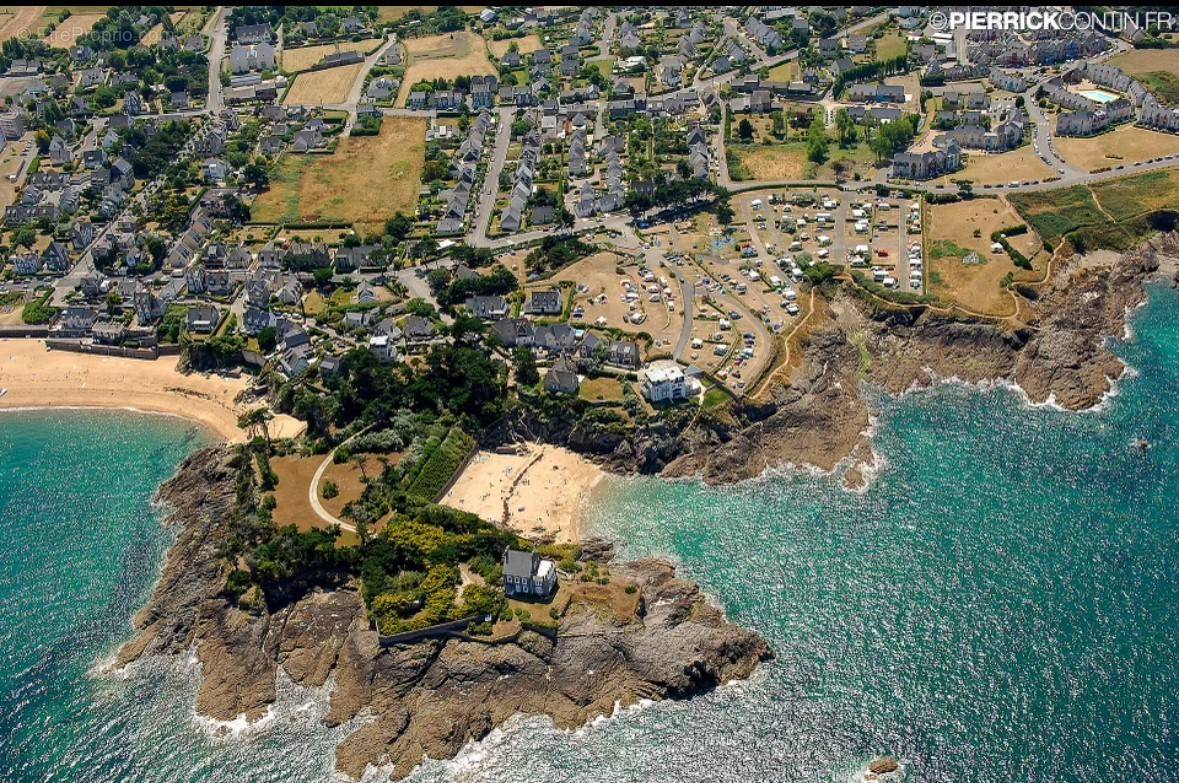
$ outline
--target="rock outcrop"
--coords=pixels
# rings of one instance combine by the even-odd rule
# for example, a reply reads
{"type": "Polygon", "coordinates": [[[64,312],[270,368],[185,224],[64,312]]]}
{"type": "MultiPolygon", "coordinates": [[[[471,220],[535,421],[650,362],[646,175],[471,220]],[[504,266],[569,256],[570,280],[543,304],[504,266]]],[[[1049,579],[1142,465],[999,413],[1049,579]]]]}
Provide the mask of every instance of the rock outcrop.
{"type": "Polygon", "coordinates": [[[808,339],[804,365],[789,385],[775,391],[769,414],[757,409],[758,420],[729,432],[713,432],[714,441],[702,449],[688,447],[662,471],[668,477],[698,477],[709,483],[729,483],[761,475],[765,470],[787,465],[810,465],[829,471],[845,459],[857,464],[866,460],[868,405],[862,396],[864,382],[895,395],[949,377],[969,382],[1008,381],[1021,387],[1033,403],[1050,402],[1078,411],[1098,404],[1123,372],[1123,364],[1108,346],[1109,338],[1122,335],[1129,311],[1145,299],[1143,284],[1150,279],[1179,280],[1179,234],[1158,235],[1136,251],[1124,255],[1106,254],[1100,263],[1077,257],[1059,266],[1043,285],[1021,289],[1019,318],[1000,321],[962,316],[928,307],[900,307],[844,296],[831,306],[836,317],[808,339]]]}
{"type": "MultiPolygon", "coordinates": [[[[171,507],[170,521],[182,526],[152,601],[134,618],[138,635],[118,653],[120,666],[147,654],[180,654],[194,648],[203,668],[197,710],[216,719],[259,718],[274,699],[279,668],[298,684],[314,687],[333,682],[327,723],[341,725],[362,714],[370,717],[338,747],[337,767],[357,779],[369,764],[389,765],[397,778],[408,774],[424,757],[449,758],[517,713],[548,715],[561,727],[573,727],[641,699],[685,699],[735,678],[747,677],[771,652],[762,638],[728,622],[693,583],[677,578],[673,566],[657,560],[610,564],[611,574],[633,581],[642,597],[635,618],[624,621],[573,605],[563,618],[558,634],[521,631],[513,640],[495,643],[451,636],[382,649],[355,586],[310,589],[280,605],[243,609],[223,593],[229,568],[221,550],[235,496],[234,474],[226,451],[211,449],[194,454],[161,490],[160,498],[171,507]]],[[[608,556],[610,547],[595,545],[594,551],[608,556]]]]}

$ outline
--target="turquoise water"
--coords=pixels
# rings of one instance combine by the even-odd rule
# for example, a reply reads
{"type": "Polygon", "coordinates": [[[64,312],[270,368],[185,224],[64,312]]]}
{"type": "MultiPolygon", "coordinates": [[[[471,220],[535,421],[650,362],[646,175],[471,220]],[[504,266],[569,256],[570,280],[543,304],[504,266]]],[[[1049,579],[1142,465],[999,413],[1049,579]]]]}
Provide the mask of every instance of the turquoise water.
{"type": "Polygon", "coordinates": [[[1079,91],[1082,95],[1098,103],[1110,103],[1118,99],[1117,95],[1102,90],[1093,89],[1079,91]]]}
{"type": "MultiPolygon", "coordinates": [[[[875,446],[885,465],[867,491],[856,495],[823,476],[786,476],[723,489],[638,479],[607,482],[595,498],[594,528],[621,541],[624,556],[670,555],[739,621],[766,635],[778,656],[747,682],[732,684],[691,702],[652,705],[576,732],[560,732],[542,719],[517,719],[453,762],[432,762],[412,776],[419,781],[845,781],[879,752],[899,755],[911,781],[1178,781],[1177,694],[1179,499],[1179,293],[1159,287],[1135,320],[1135,339],[1117,348],[1134,369],[1102,411],[1080,415],[1029,407],[1014,392],[945,386],[886,403],[875,446]],[[1145,453],[1130,446],[1140,436],[1153,442],[1145,453]]],[[[333,746],[348,729],[322,730],[326,694],[285,686],[273,720],[247,735],[221,736],[192,712],[196,672],[191,660],[154,660],[115,676],[100,669],[129,631],[129,619],[148,592],[169,539],[149,503],[153,490],[202,438],[177,420],[128,415],[67,413],[0,415],[0,531],[8,553],[0,567],[0,781],[330,781],[333,746]]]]}

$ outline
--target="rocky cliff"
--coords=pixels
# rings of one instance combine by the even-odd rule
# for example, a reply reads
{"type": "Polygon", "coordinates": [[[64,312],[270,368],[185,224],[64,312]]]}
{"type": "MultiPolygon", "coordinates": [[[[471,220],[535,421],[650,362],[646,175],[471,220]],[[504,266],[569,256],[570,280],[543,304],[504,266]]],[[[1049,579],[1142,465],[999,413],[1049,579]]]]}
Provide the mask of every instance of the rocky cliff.
{"type": "Polygon", "coordinates": [[[1133,252],[1122,256],[1108,253],[1073,259],[1058,266],[1044,285],[1024,287],[1014,294],[1020,306],[1016,318],[1002,320],[965,317],[927,307],[894,307],[879,301],[842,295],[832,305],[833,319],[808,339],[803,367],[789,385],[775,390],[769,411],[757,410],[759,420],[729,433],[714,433],[706,449],[694,448],[687,438],[662,473],[670,477],[698,477],[711,483],[729,483],[760,475],[766,468],[804,464],[829,470],[850,456],[852,462],[867,459],[869,410],[861,389],[863,382],[895,394],[948,377],[970,382],[1007,381],[1018,385],[1034,403],[1049,401],[1076,411],[1098,404],[1123,372],[1122,362],[1108,348],[1108,338],[1123,335],[1129,311],[1145,299],[1143,284],[1151,278],[1179,283],[1179,234],[1160,235],[1133,252]]]}
{"type": "Polygon", "coordinates": [[[401,778],[426,756],[437,759],[453,757],[469,740],[481,738],[516,713],[548,715],[561,727],[573,727],[643,698],[687,698],[735,678],[746,677],[771,652],[763,639],[726,621],[693,584],[676,577],[673,566],[657,560],[610,564],[612,574],[634,581],[642,598],[633,620],[622,621],[574,606],[563,616],[560,632],[552,636],[522,630],[512,641],[495,644],[459,638],[433,639],[382,650],[354,585],[292,592],[290,600],[246,612],[222,593],[230,566],[220,554],[235,497],[235,476],[226,451],[211,449],[194,454],[161,490],[160,497],[171,508],[170,521],[182,527],[151,602],[135,617],[136,637],[118,653],[119,666],[149,654],[182,654],[194,648],[203,670],[196,706],[201,713],[220,720],[262,716],[275,697],[278,668],[305,687],[334,682],[327,722],[336,726],[362,714],[372,716],[339,745],[337,767],[357,779],[369,764],[387,765],[401,778]]]}

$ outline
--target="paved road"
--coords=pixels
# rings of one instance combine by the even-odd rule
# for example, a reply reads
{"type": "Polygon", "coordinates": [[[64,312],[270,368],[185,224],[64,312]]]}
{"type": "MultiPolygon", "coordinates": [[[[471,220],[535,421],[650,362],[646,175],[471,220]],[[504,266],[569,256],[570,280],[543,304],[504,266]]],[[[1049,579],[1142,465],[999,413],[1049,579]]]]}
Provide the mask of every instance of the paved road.
{"type": "Polygon", "coordinates": [[[224,101],[223,90],[220,78],[221,64],[225,54],[226,42],[226,8],[219,6],[215,12],[215,21],[212,26],[210,36],[210,45],[208,55],[208,72],[209,80],[208,93],[206,101],[206,113],[217,114],[224,108],[224,101]]]}
{"type": "Polygon", "coordinates": [[[323,475],[327,468],[331,465],[338,450],[357,437],[370,429],[372,424],[351,436],[329,452],[318,467],[308,488],[308,501],[319,518],[331,525],[339,525],[341,529],[356,533],[356,526],[333,515],[324,508],[319,498],[318,488],[323,475]]]}
{"type": "Polygon", "coordinates": [[[340,104],[327,104],[322,107],[326,109],[344,111],[348,114],[341,136],[348,137],[357,118],[358,106],[361,99],[366,76],[376,64],[379,59],[390,48],[397,43],[396,36],[391,33],[385,42],[365,58],[362,69],[355,80],[346,101],[340,104]]]}
{"type": "Polygon", "coordinates": [[[512,120],[515,111],[514,107],[502,107],[495,110],[497,118],[492,156],[487,168],[477,206],[477,210],[468,237],[468,243],[487,236],[495,203],[500,192],[500,175],[504,167],[510,145],[512,120]]]}

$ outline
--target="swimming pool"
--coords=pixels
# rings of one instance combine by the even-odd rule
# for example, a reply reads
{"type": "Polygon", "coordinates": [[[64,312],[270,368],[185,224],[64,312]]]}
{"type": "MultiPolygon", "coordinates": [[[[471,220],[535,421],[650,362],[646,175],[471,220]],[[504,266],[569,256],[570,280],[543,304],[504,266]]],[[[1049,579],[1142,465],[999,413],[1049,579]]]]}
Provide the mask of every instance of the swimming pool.
{"type": "Polygon", "coordinates": [[[1117,100],[1119,96],[1102,90],[1094,89],[1089,90],[1081,90],[1080,94],[1093,101],[1104,104],[1117,100]]]}

